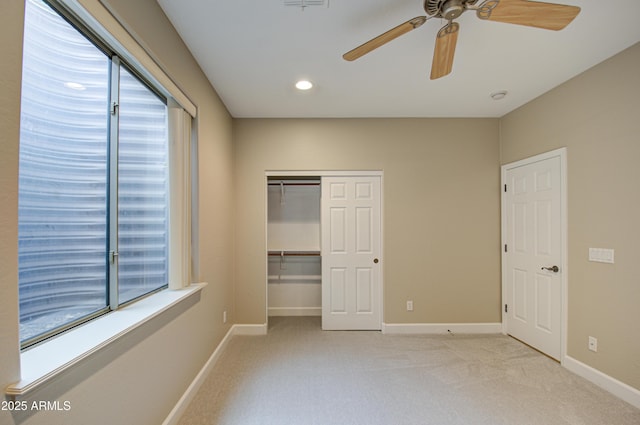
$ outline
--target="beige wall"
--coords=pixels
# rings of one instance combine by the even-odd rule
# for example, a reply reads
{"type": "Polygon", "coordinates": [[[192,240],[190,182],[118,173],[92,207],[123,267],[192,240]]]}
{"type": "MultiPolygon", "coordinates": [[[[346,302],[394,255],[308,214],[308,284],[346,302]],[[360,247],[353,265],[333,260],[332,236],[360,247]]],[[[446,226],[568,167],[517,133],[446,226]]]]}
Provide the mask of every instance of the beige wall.
{"type": "MultiPolygon", "coordinates": [[[[198,107],[199,118],[196,122],[200,156],[199,231],[198,262],[200,266],[196,280],[209,282],[199,301],[172,309],[79,365],[26,398],[29,403],[33,400],[69,400],[73,408],[68,412],[44,412],[12,415],[6,411],[0,411],[0,424],[140,424],[157,425],[163,421],[228,330],[230,324],[222,325],[222,311],[227,309],[233,321],[233,215],[231,117],[154,0],[112,0],[112,6],[149,48],[175,81],[198,107]]],[[[0,50],[4,58],[0,62],[0,242],[0,389],[19,379],[17,284],[17,178],[23,8],[23,0],[2,0],[0,4],[0,50]]],[[[84,5],[100,9],[99,0],[81,0],[84,5]]]]}
{"type": "Polygon", "coordinates": [[[564,146],[568,147],[568,265],[569,269],[568,292],[568,355],[640,390],[640,279],[637,267],[640,256],[640,165],[640,43],[630,48],[504,117],[501,121],[501,146],[502,164],[564,146]],[[589,247],[615,248],[615,265],[587,262],[589,247]],[[598,353],[587,350],[588,335],[598,337],[598,353]]]}
{"type": "Polygon", "coordinates": [[[389,323],[476,323],[500,321],[500,240],[498,120],[492,119],[326,119],[310,120],[236,119],[234,123],[237,228],[236,237],[236,302],[238,322],[258,324],[266,322],[265,229],[265,170],[384,170],[384,322],[389,323]],[[414,312],[406,312],[406,302],[409,298],[414,301],[414,312]]]}
{"type": "MultiPolygon", "coordinates": [[[[199,139],[198,280],[210,282],[199,301],[188,308],[170,311],[31,395],[31,399],[72,401],[72,412],[12,416],[0,410],[0,424],[124,423],[157,424],[162,421],[229,328],[221,322],[223,309],[229,312],[230,322],[258,324],[266,321],[265,210],[264,170],[384,170],[384,321],[390,323],[500,322],[500,268],[499,165],[562,146],[568,146],[569,194],[569,355],[634,387],[640,389],[640,339],[638,335],[640,287],[633,265],[639,255],[640,172],[635,160],[640,157],[640,44],[626,51],[499,120],[487,119],[362,119],[288,120],[232,119],[154,0],[109,0],[109,4],[199,108],[196,129],[199,139]],[[609,265],[586,262],[587,247],[616,248],[616,264],[609,265]],[[599,353],[586,351],[587,335],[599,338],[599,353]],[[405,301],[412,298],[415,312],[405,312],[405,301]]],[[[0,387],[17,380],[19,373],[17,286],[17,176],[23,0],[2,0],[0,8],[0,152],[0,387]]],[[[82,0],[82,4],[97,6],[100,0],[82,0]]]]}

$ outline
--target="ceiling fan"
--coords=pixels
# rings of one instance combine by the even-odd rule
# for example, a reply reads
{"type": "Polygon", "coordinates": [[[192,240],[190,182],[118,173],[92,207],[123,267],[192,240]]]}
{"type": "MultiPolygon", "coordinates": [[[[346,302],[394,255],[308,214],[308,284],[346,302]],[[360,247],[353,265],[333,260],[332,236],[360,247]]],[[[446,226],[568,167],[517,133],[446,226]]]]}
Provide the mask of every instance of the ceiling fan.
{"type": "Polygon", "coordinates": [[[477,17],[481,19],[521,25],[559,31],[566,27],[577,15],[580,11],[579,7],[566,5],[524,0],[486,0],[476,7],[477,0],[424,0],[424,9],[427,16],[418,16],[374,38],[343,55],[344,60],[352,61],[408,32],[421,26],[428,20],[434,18],[446,19],[448,23],[440,29],[437,35],[430,78],[433,80],[448,75],[452,69],[459,30],[459,24],[453,20],[468,10],[476,11],[477,17]]]}

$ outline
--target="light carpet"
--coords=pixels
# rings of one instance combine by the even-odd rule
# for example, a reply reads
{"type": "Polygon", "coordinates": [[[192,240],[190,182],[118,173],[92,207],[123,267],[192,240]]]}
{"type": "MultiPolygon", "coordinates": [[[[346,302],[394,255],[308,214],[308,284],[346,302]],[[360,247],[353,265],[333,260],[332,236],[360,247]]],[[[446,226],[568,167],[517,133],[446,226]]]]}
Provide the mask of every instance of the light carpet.
{"type": "Polygon", "coordinates": [[[379,332],[363,331],[338,332],[320,330],[320,317],[271,317],[267,336],[234,336],[181,419],[179,425],[312,425],[316,424],[419,425],[640,425],[640,411],[596,386],[561,367],[558,363],[513,339],[502,335],[384,335],[379,332]]]}

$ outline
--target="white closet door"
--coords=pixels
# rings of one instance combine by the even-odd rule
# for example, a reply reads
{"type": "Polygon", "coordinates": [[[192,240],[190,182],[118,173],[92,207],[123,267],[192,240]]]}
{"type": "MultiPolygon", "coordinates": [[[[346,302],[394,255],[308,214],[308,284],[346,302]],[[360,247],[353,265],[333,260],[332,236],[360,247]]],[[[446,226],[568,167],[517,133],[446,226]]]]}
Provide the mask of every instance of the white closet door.
{"type": "Polygon", "coordinates": [[[322,177],[321,221],[322,255],[322,328],[326,330],[381,330],[382,304],[380,264],[381,242],[381,223],[380,176],[322,177]]]}

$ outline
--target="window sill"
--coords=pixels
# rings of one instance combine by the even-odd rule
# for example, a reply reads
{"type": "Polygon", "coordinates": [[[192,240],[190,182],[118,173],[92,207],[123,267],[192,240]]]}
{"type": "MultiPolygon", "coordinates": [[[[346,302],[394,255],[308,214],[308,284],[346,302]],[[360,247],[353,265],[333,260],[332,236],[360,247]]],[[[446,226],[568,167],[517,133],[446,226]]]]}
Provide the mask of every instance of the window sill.
{"type": "Polygon", "coordinates": [[[24,395],[50,380],[94,353],[105,347],[196,293],[200,292],[207,283],[197,283],[180,290],[165,290],[88,323],[28,350],[21,353],[21,380],[7,387],[5,393],[10,396],[20,396],[24,395]]]}

